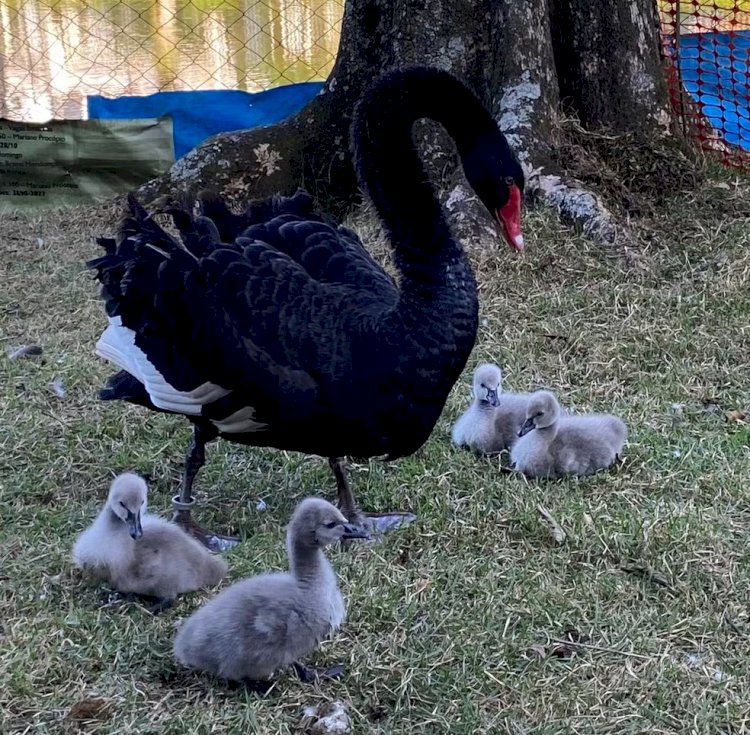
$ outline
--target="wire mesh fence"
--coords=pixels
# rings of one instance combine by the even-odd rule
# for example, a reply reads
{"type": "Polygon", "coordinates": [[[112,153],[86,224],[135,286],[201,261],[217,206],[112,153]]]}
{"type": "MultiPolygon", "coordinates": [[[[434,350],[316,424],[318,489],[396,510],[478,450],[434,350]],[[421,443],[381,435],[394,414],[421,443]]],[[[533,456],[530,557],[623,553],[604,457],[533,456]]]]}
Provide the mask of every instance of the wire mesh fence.
{"type": "Polygon", "coordinates": [[[86,116],[86,95],[144,95],[159,91],[214,89],[238,89],[255,92],[281,84],[326,79],[336,57],[344,0],[0,0],[0,117],[21,121],[45,121],[51,118],[76,120],[86,116]]]}
{"type": "MultiPolygon", "coordinates": [[[[49,119],[78,119],[86,117],[86,95],[145,95],[158,91],[216,89],[264,90],[279,84],[326,79],[335,61],[345,0],[0,0],[0,117],[21,121],[45,121],[49,119]]],[[[750,169],[750,0],[658,0],[671,98],[686,134],[697,139],[704,148],[718,152],[724,163],[750,169]]]]}
{"type": "Polygon", "coordinates": [[[661,0],[660,5],[663,43],[667,60],[670,96],[685,133],[698,141],[704,149],[716,152],[725,164],[750,170],[750,0],[661,0]]]}

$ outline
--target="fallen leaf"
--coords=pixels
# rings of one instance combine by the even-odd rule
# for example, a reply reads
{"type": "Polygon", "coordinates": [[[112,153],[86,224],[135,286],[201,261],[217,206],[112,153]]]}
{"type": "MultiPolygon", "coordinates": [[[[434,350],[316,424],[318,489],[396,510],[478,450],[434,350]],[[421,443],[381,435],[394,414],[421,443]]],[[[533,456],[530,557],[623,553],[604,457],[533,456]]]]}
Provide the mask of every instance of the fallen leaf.
{"type": "Polygon", "coordinates": [[[421,578],[409,586],[410,588],[408,595],[408,600],[411,601],[418,597],[432,585],[432,580],[428,578],[421,578]]]}
{"type": "Polygon", "coordinates": [[[526,655],[529,657],[546,658],[547,654],[547,649],[543,644],[539,643],[535,643],[530,646],[526,651],[526,655]]]}
{"type": "Polygon", "coordinates": [[[83,699],[73,704],[66,716],[68,719],[79,720],[88,720],[100,718],[110,705],[110,701],[103,698],[94,697],[83,699]]]}
{"type": "Polygon", "coordinates": [[[431,586],[433,583],[432,579],[425,578],[418,580],[415,584],[415,593],[420,594],[431,586]]]}
{"type": "Polygon", "coordinates": [[[731,423],[744,423],[746,416],[745,412],[738,409],[727,412],[726,417],[727,421],[731,423]]]}
{"type": "Polygon", "coordinates": [[[543,519],[546,523],[554,540],[558,543],[563,543],[566,539],[567,534],[562,527],[554,518],[549,511],[540,504],[538,506],[538,510],[543,519]]]}
{"type": "Polygon", "coordinates": [[[43,350],[40,346],[33,344],[28,345],[22,345],[16,348],[12,348],[7,351],[8,358],[12,360],[20,358],[39,356],[43,354],[43,350]]]}

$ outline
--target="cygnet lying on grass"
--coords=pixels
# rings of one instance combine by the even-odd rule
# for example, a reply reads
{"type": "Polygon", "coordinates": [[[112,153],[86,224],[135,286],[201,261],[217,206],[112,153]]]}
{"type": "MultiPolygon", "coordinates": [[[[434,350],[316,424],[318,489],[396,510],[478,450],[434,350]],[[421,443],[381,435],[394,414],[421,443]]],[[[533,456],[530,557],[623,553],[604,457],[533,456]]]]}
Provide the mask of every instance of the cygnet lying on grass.
{"type": "Polygon", "coordinates": [[[559,477],[565,475],[586,475],[608,467],[613,464],[621,453],[627,434],[626,426],[618,417],[606,414],[576,415],[566,414],[561,416],[561,409],[554,395],[546,391],[537,391],[530,396],[526,412],[526,419],[519,433],[519,439],[511,450],[510,457],[513,468],[530,477],[559,477]]]}
{"type": "Polygon", "coordinates": [[[477,367],[473,375],[472,403],[455,423],[452,432],[452,441],[459,446],[467,446],[477,452],[487,454],[499,452],[512,446],[518,438],[518,432],[525,419],[528,395],[502,392],[502,371],[497,365],[485,363],[477,367]]]}
{"type": "Polygon", "coordinates": [[[207,549],[176,525],[161,518],[146,513],[147,489],[145,481],[134,473],[123,473],[112,482],[106,503],[92,525],[79,536],[73,550],[73,560],[77,566],[104,580],[121,592],[156,598],[156,609],[169,606],[178,594],[217,585],[227,573],[227,564],[221,557],[211,554],[207,549]]]}
{"type": "MultiPolygon", "coordinates": [[[[242,681],[262,689],[262,683],[280,668],[293,664],[301,680],[310,681],[316,674],[301,664],[300,659],[312,653],[320,642],[343,623],[345,615],[345,603],[339,589],[335,573],[322,549],[344,538],[364,538],[367,534],[357,527],[352,526],[335,506],[320,498],[307,498],[298,505],[290,521],[287,532],[287,548],[290,565],[290,572],[265,573],[236,583],[205,604],[182,624],[175,639],[174,654],[178,661],[189,668],[205,671],[227,680],[242,681]]],[[[337,676],[343,672],[343,666],[325,670],[324,675],[337,676]]]]}

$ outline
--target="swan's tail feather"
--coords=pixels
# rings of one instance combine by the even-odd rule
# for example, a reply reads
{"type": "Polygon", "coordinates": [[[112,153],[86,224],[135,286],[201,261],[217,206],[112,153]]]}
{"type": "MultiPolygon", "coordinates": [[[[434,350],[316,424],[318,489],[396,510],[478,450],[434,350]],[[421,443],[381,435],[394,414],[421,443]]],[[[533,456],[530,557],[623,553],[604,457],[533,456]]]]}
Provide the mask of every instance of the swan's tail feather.
{"type": "Polygon", "coordinates": [[[300,217],[314,216],[314,200],[305,190],[300,189],[291,196],[283,196],[279,195],[249,203],[243,212],[238,214],[232,212],[224,199],[214,190],[202,190],[198,196],[199,213],[211,220],[217,228],[223,242],[233,242],[249,228],[284,214],[300,217]]]}
{"type": "Polygon", "coordinates": [[[122,400],[147,407],[156,410],[143,384],[136,378],[125,370],[121,370],[110,377],[104,387],[100,390],[99,395],[100,399],[105,401],[114,400],[122,400]]]}

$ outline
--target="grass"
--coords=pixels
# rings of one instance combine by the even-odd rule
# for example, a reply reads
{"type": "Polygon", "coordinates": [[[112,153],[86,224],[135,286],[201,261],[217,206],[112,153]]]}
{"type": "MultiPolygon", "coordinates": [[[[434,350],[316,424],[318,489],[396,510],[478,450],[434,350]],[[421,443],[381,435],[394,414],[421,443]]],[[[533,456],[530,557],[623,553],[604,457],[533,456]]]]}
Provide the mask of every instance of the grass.
{"type": "MultiPolygon", "coordinates": [[[[80,264],[94,253],[92,235],[110,230],[113,214],[106,207],[35,217],[0,217],[0,348],[35,342],[45,348],[42,359],[0,359],[0,639],[0,731],[6,735],[25,733],[291,733],[304,731],[303,706],[335,700],[346,702],[355,733],[744,733],[750,731],[748,636],[750,572],[749,425],[727,419],[727,412],[749,408],[750,183],[725,176],[673,200],[648,222],[639,223],[643,249],[637,267],[621,267],[544,211],[529,211],[524,225],[529,249],[523,258],[484,244],[470,248],[481,286],[482,320],[476,349],[430,440],[418,454],[391,464],[354,465],[353,482],[368,509],[413,508],[420,520],[377,545],[332,554],[350,604],[347,624],[315,656],[314,663],[346,662],[345,680],[308,687],[283,672],[269,698],[221,687],[179,669],[170,656],[174,622],[191,612],[209,594],[187,594],[167,613],[154,617],[137,603],[117,603],[107,589],[72,570],[68,550],[101,502],[113,473],[132,468],[150,478],[152,508],[166,513],[189,435],[185,420],[96,401],[97,390],[111,370],[91,353],[104,318],[94,285],[80,264]],[[466,404],[471,368],[481,360],[498,361],[507,371],[507,387],[518,391],[547,385],[577,409],[616,411],[632,431],[623,467],[590,478],[533,483],[498,472],[498,459],[478,459],[449,445],[450,424],[466,404]],[[568,535],[557,544],[537,510],[544,505],[568,535]],[[49,387],[60,378],[65,397],[49,387]]],[[[333,494],[332,480],[323,460],[273,451],[256,451],[223,443],[210,446],[208,464],[199,477],[201,520],[218,529],[237,528],[245,542],[229,553],[230,580],[284,564],[282,529],[296,501],[311,493],[333,494]]]]}

